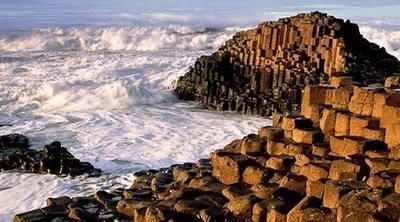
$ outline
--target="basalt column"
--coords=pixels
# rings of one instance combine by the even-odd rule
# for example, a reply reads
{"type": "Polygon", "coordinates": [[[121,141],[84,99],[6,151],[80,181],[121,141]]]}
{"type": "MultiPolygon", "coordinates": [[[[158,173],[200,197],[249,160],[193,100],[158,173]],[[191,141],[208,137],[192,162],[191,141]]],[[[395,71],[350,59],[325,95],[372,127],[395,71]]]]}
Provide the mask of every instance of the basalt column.
{"type": "Polygon", "coordinates": [[[328,77],[337,75],[344,76],[350,76],[361,85],[367,85],[373,83],[381,83],[385,77],[399,72],[400,63],[396,58],[386,53],[385,49],[367,41],[360,33],[357,25],[319,12],[312,12],[261,24],[257,28],[238,33],[222,47],[210,56],[201,56],[183,77],[177,81],[175,93],[182,99],[199,101],[205,108],[221,110],[229,110],[249,114],[270,115],[275,112],[294,111],[300,110],[300,103],[302,90],[306,85],[319,83],[325,81],[328,77]]]}

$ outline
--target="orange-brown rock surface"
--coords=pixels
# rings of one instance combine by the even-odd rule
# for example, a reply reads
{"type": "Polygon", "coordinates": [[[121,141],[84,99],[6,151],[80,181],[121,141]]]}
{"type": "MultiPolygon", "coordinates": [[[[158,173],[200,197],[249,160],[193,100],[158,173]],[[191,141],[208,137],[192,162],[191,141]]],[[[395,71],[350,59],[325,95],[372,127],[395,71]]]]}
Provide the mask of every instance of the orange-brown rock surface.
{"type": "MultiPolygon", "coordinates": [[[[195,163],[176,164],[162,169],[136,172],[136,178],[130,188],[107,192],[99,191],[90,196],[69,198],[63,197],[47,199],[47,207],[16,215],[14,221],[112,221],[116,220],[123,221],[257,221],[279,222],[288,221],[400,221],[400,87],[397,75],[386,79],[384,85],[362,86],[353,82],[357,77],[341,76],[334,70],[335,75],[330,77],[327,81],[319,84],[309,84],[304,88],[299,105],[301,112],[289,112],[273,115],[273,125],[262,127],[257,134],[250,134],[241,139],[236,140],[210,154],[210,159],[202,159],[195,163]]],[[[299,15],[295,18],[333,18],[317,13],[299,15]]],[[[374,70],[371,64],[367,75],[384,76],[387,70],[374,70]]],[[[329,69],[339,66],[335,63],[331,63],[335,65],[320,66],[329,69]]],[[[302,78],[313,77],[302,73],[302,78]]],[[[349,23],[338,24],[354,26],[349,23]]]]}
{"type": "Polygon", "coordinates": [[[271,222],[278,221],[400,221],[400,133],[400,83],[371,87],[355,86],[349,77],[332,77],[326,84],[306,86],[301,105],[303,109],[301,113],[278,114],[274,116],[273,126],[266,126],[259,129],[258,134],[250,134],[242,139],[236,140],[211,154],[209,159],[200,160],[196,163],[178,164],[158,170],[152,170],[137,172],[135,180],[131,188],[109,192],[99,191],[92,196],[71,198],[67,197],[51,198],[47,200],[47,207],[16,215],[14,221],[45,221],[53,219],[76,221],[130,221],[267,221],[271,222]],[[334,97],[337,92],[346,94],[348,102],[335,101],[334,97]],[[315,107],[315,113],[310,115],[308,107],[315,107]],[[317,95],[324,99],[310,99],[317,95]],[[374,114],[374,110],[383,110],[374,114]],[[334,106],[339,102],[341,106],[334,106]]]}
{"type": "MultiPolygon", "coordinates": [[[[319,12],[312,12],[261,24],[254,29],[238,33],[222,47],[210,56],[201,56],[186,74],[178,80],[175,90],[176,94],[182,99],[194,100],[199,101],[205,108],[235,111],[250,114],[270,115],[275,112],[294,111],[299,111],[301,93],[305,86],[311,84],[317,84],[324,81],[329,77],[339,75],[351,76],[355,82],[365,85],[372,83],[382,83],[385,77],[400,71],[400,63],[396,58],[386,53],[384,49],[364,39],[360,33],[357,25],[319,12]]],[[[335,99],[345,99],[346,93],[337,92],[335,99]]],[[[335,81],[334,86],[345,85],[347,79],[342,79],[340,83],[335,81]]],[[[396,78],[391,81],[396,82],[396,78]]]]}

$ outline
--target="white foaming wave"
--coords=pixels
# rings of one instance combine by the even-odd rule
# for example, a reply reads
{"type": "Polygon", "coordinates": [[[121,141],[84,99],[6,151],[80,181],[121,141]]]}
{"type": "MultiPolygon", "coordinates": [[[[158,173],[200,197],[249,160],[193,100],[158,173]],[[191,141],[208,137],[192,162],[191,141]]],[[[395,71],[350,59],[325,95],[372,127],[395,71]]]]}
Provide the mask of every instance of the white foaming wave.
{"type": "Polygon", "coordinates": [[[400,59],[400,30],[391,30],[379,28],[375,28],[370,26],[360,26],[360,31],[363,36],[370,41],[375,43],[382,47],[384,47],[387,51],[389,53],[400,59]]]}
{"type": "Polygon", "coordinates": [[[157,92],[140,85],[135,85],[123,80],[116,80],[112,82],[101,84],[97,82],[79,82],[81,81],[64,82],[52,84],[44,84],[38,89],[31,92],[22,94],[18,99],[21,102],[27,104],[37,104],[43,109],[50,109],[52,110],[61,109],[66,112],[82,110],[111,109],[120,109],[128,107],[135,104],[148,105],[160,103],[175,100],[175,98],[170,92],[157,92]]]}
{"type": "Polygon", "coordinates": [[[46,198],[64,196],[78,196],[91,195],[97,190],[103,190],[110,191],[113,186],[117,182],[120,187],[129,186],[134,177],[133,175],[109,174],[105,174],[98,178],[89,178],[85,176],[79,176],[74,178],[68,177],[61,178],[55,175],[44,175],[27,173],[9,172],[2,172],[0,175],[0,192],[2,207],[0,210],[0,221],[11,221],[15,214],[26,212],[35,208],[46,207],[46,198]]]}
{"type": "MultiPolygon", "coordinates": [[[[196,58],[202,55],[211,53],[215,49],[177,50],[172,46],[158,51],[128,51],[108,52],[98,51],[22,52],[2,53],[0,65],[0,122],[11,123],[12,127],[0,127],[0,134],[19,133],[28,135],[31,140],[32,148],[36,149],[55,140],[60,141],[74,156],[83,161],[88,161],[105,172],[103,177],[81,180],[70,180],[42,175],[19,175],[0,173],[0,221],[10,221],[15,214],[43,206],[46,198],[50,196],[69,195],[85,195],[95,190],[129,186],[132,182],[133,172],[143,169],[162,167],[206,157],[210,151],[222,147],[232,140],[243,136],[271,122],[257,117],[234,115],[227,113],[222,114],[195,108],[192,103],[179,102],[168,89],[172,81],[183,75],[196,58]],[[23,189],[28,186],[32,189],[23,189]]],[[[197,36],[186,43],[190,48],[208,41],[204,36],[217,36],[212,40],[216,45],[229,35],[230,31],[207,31],[194,33],[190,30],[181,36],[197,36]]],[[[64,29],[56,31],[61,35],[64,29]]]]}
{"type": "Polygon", "coordinates": [[[177,49],[198,49],[217,48],[235,33],[239,29],[219,29],[221,30],[202,28],[194,28],[186,26],[157,26],[155,27],[121,27],[87,28],[83,27],[61,28],[49,28],[26,31],[0,32],[0,51],[10,52],[27,51],[155,51],[172,48],[177,49]]]}
{"type": "Polygon", "coordinates": [[[0,173],[0,190],[2,206],[0,212],[0,221],[12,221],[13,216],[18,213],[23,213],[21,212],[32,210],[31,206],[40,207],[45,207],[45,200],[50,197],[55,197],[65,195],[77,195],[78,193],[70,188],[71,186],[79,184],[77,180],[70,180],[70,178],[59,178],[53,175],[43,175],[12,173],[0,173]],[[13,204],[17,202],[22,203],[17,207],[13,204]],[[28,192],[32,190],[36,190],[36,192],[28,192]],[[28,185],[29,189],[26,189],[28,185]]]}
{"type": "Polygon", "coordinates": [[[17,61],[5,62],[9,65],[0,68],[0,72],[5,73],[2,80],[4,84],[0,84],[0,98],[1,102],[9,105],[1,107],[10,111],[16,108],[32,108],[48,111],[64,112],[98,110],[118,110],[130,108],[137,105],[155,105],[172,102],[177,99],[169,89],[170,83],[184,73],[186,69],[201,52],[193,53],[187,51],[178,54],[174,51],[170,52],[123,52],[109,53],[97,52],[93,53],[81,52],[57,52],[13,54],[17,58],[23,58],[27,55],[36,59],[30,60],[22,59],[17,61]],[[16,72],[21,69],[25,70],[16,72]]]}

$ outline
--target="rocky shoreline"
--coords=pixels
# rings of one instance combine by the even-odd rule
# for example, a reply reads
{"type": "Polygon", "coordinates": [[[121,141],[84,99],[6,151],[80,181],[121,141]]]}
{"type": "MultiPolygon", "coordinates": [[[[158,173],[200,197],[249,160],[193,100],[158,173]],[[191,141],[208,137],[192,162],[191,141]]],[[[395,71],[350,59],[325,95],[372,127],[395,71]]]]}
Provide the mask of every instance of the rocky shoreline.
{"type": "Polygon", "coordinates": [[[195,163],[178,164],[157,170],[148,170],[135,173],[136,178],[130,188],[111,192],[99,191],[90,196],[72,198],[68,197],[48,198],[47,207],[16,215],[13,221],[115,221],[212,221],[398,221],[400,217],[400,117],[400,75],[386,79],[385,86],[365,87],[355,86],[348,77],[332,77],[328,84],[312,85],[305,87],[301,107],[319,106],[323,112],[310,114],[306,108],[300,113],[277,114],[273,116],[273,126],[266,126],[260,129],[257,134],[251,134],[241,139],[233,141],[225,147],[210,154],[210,159],[203,159],[195,163]]]}
{"type": "Polygon", "coordinates": [[[87,162],[82,162],[74,157],[65,147],[62,147],[60,142],[56,141],[44,146],[44,148],[39,151],[33,149],[29,149],[29,141],[26,136],[19,134],[0,135],[0,171],[18,170],[19,171],[35,173],[76,176],[86,174],[89,176],[98,176],[101,174],[101,170],[96,168],[91,164],[87,162]]]}
{"type": "MultiPolygon", "coordinates": [[[[130,188],[110,191],[99,191],[89,196],[48,198],[45,207],[16,215],[14,221],[175,221],[391,221],[399,221],[400,214],[400,75],[395,75],[400,69],[400,62],[383,49],[362,38],[356,25],[318,12],[313,12],[262,24],[253,30],[239,33],[223,47],[211,56],[202,56],[185,76],[179,79],[175,92],[183,99],[195,99],[208,108],[263,115],[273,115],[273,125],[260,128],[257,134],[250,134],[211,153],[209,159],[202,159],[194,163],[178,164],[156,170],[152,169],[135,173],[136,178],[130,188]]],[[[63,157],[74,158],[56,141],[35,154],[32,163],[20,157],[23,163],[13,167],[39,172],[64,173],[63,157]],[[58,155],[56,169],[43,167],[52,150],[63,151],[58,155]]],[[[20,135],[8,135],[0,148],[17,149],[14,153],[28,153],[26,139],[20,135]]],[[[72,167],[68,174],[77,172],[72,167]]]]}

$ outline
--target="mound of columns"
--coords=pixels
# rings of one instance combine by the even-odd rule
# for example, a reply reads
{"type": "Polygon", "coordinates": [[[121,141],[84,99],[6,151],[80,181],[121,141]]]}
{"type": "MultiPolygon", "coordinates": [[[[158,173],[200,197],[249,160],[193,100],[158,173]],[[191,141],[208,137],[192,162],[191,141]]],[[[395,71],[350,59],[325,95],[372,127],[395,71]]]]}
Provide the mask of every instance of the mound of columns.
{"type": "Polygon", "coordinates": [[[332,76],[344,75],[353,77],[354,81],[365,86],[372,83],[383,83],[385,77],[400,72],[400,62],[377,45],[367,41],[360,33],[357,25],[319,12],[311,12],[260,24],[254,29],[237,33],[232,39],[210,56],[201,56],[184,76],[180,77],[175,86],[175,92],[179,98],[187,100],[195,100],[201,103],[204,108],[234,111],[242,113],[271,116],[274,112],[300,111],[301,93],[306,85],[317,84],[325,81],[332,76]]]}
{"type": "Polygon", "coordinates": [[[241,139],[235,140],[221,149],[210,154],[210,159],[202,159],[195,163],[179,164],[157,170],[135,172],[136,178],[130,188],[110,191],[99,191],[92,195],[83,197],[68,197],[48,198],[47,207],[16,215],[13,221],[48,221],[53,219],[76,221],[143,221],[147,222],[160,221],[298,221],[398,221],[400,217],[400,102],[399,77],[394,76],[386,79],[385,86],[361,87],[354,85],[352,79],[347,77],[333,77],[325,84],[306,86],[302,98],[302,112],[273,115],[273,126],[266,126],[259,129],[257,134],[250,134],[241,139]]]}

